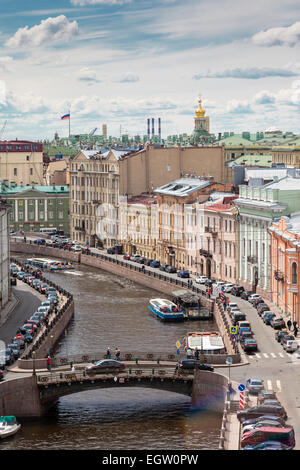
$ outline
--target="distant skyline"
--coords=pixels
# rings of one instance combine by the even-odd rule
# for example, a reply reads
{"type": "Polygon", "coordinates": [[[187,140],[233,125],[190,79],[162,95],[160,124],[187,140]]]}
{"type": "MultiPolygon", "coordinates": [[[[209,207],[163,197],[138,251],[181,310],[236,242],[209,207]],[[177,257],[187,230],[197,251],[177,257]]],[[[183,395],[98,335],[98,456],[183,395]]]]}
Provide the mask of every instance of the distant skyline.
{"type": "Polygon", "coordinates": [[[71,133],[88,133],[97,126],[97,133],[102,133],[102,124],[107,124],[107,135],[119,135],[121,126],[123,133],[143,135],[147,133],[147,118],[155,118],[162,117],[162,136],[183,133],[191,134],[194,127],[194,111],[197,107],[198,94],[201,93],[206,114],[210,116],[211,133],[233,131],[237,133],[262,131],[273,128],[300,133],[299,121],[300,103],[300,3],[295,0],[254,0],[246,4],[237,0],[47,0],[0,0],[0,130],[7,119],[3,139],[34,139],[53,138],[55,131],[61,136],[68,136],[68,122],[60,120],[61,116],[71,111],[71,133]]]}

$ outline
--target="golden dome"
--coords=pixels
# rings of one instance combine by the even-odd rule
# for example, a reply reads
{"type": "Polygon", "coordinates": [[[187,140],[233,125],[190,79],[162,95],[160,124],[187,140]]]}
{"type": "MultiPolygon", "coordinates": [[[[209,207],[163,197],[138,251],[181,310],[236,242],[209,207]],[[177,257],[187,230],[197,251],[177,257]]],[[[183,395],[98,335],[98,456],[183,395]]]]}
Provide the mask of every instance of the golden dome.
{"type": "Polygon", "coordinates": [[[198,104],[199,102],[198,108],[199,109],[195,110],[195,117],[198,118],[203,118],[205,115],[205,111],[202,107],[202,101],[201,96],[199,93],[198,104]]]}

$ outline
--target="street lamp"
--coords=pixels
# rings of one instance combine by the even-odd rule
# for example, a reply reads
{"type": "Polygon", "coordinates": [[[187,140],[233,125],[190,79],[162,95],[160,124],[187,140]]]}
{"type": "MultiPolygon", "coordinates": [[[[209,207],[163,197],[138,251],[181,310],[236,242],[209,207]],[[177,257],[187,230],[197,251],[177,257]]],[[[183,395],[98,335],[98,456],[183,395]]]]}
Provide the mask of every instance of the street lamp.
{"type": "Polygon", "coordinates": [[[36,352],[34,351],[32,352],[33,362],[33,376],[36,376],[36,371],[35,362],[36,356],[35,358],[36,352]]]}

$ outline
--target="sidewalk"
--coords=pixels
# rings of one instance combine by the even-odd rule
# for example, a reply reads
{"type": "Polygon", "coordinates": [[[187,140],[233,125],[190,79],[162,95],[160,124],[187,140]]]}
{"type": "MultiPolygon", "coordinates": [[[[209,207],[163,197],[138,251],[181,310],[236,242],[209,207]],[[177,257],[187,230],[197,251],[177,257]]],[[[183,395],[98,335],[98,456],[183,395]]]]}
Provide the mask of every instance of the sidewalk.
{"type": "Polygon", "coordinates": [[[5,323],[7,319],[17,306],[19,302],[18,298],[15,295],[12,290],[11,298],[5,306],[5,307],[0,310],[0,327],[5,323]]]}

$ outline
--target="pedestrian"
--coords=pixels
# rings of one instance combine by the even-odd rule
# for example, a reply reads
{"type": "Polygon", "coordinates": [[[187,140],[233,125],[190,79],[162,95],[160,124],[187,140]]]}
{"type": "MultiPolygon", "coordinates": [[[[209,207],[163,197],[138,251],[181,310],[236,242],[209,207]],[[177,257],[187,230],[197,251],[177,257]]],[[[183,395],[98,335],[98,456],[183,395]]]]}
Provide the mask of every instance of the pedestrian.
{"type": "Polygon", "coordinates": [[[46,363],[47,363],[47,368],[50,373],[51,371],[51,359],[50,355],[48,355],[46,363]]]}
{"type": "Polygon", "coordinates": [[[292,323],[290,319],[287,321],[288,330],[289,329],[290,331],[292,324],[292,323]]]}
{"type": "Polygon", "coordinates": [[[143,274],[145,271],[145,267],[146,266],[142,265],[142,270],[143,274]]]}
{"type": "Polygon", "coordinates": [[[189,347],[187,350],[187,358],[190,359],[192,355],[192,351],[189,347]]]}
{"type": "Polygon", "coordinates": [[[298,328],[296,327],[294,327],[294,336],[296,337],[298,332],[298,328]]]}
{"type": "Polygon", "coordinates": [[[120,351],[116,346],[115,351],[115,356],[116,360],[120,360],[120,351]]]}
{"type": "Polygon", "coordinates": [[[198,360],[199,358],[199,351],[197,347],[195,349],[195,359],[198,360]]]}
{"type": "Polygon", "coordinates": [[[293,321],[293,325],[294,329],[297,328],[297,321],[293,321]]]}
{"type": "Polygon", "coordinates": [[[107,349],[107,355],[106,353],[107,359],[111,359],[111,352],[109,346],[107,349]]]}

